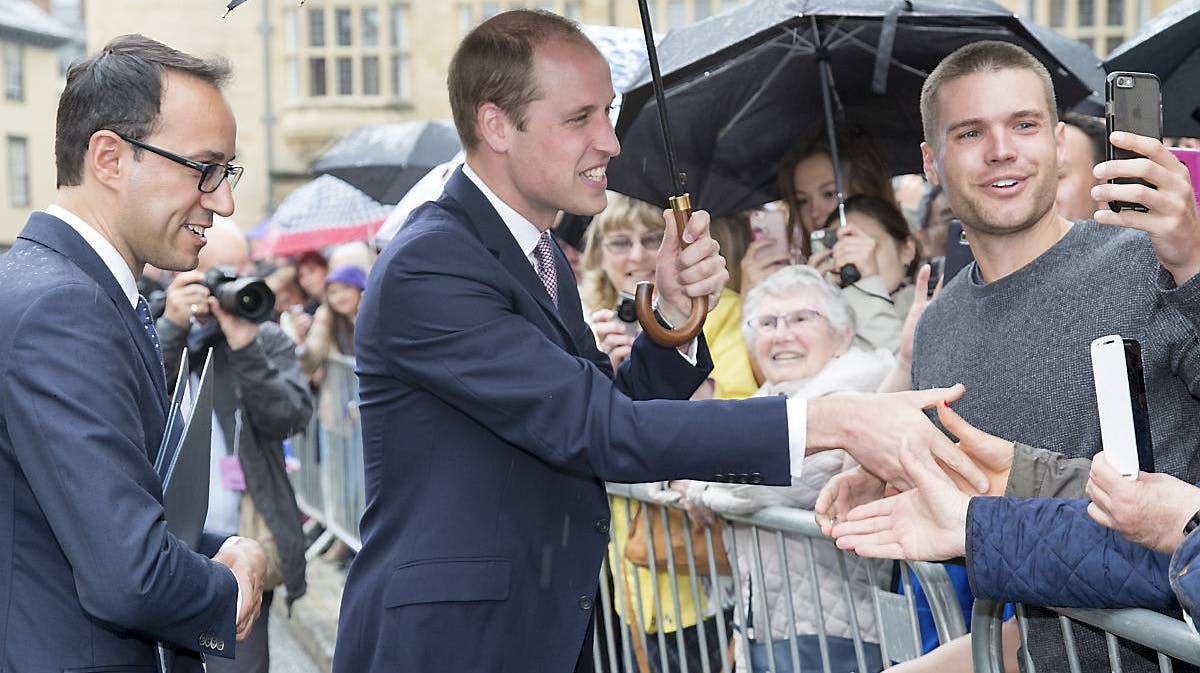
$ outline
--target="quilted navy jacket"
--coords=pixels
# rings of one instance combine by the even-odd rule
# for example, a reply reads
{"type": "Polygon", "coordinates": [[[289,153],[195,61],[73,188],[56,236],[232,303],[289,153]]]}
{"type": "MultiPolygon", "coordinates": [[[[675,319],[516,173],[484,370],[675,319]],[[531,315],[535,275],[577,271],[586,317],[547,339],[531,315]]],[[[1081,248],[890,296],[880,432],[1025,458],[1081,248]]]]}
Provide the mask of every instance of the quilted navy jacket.
{"type": "MultiPolygon", "coordinates": [[[[1094,522],[1087,513],[1088,499],[1023,499],[996,497],[975,497],[969,505],[967,520],[966,558],[970,585],[976,597],[1050,607],[1178,609],[1179,605],[1168,582],[1169,557],[1128,541],[1121,535],[1094,522]]],[[[1193,601],[1200,599],[1200,581],[1192,580],[1193,601]]],[[[1200,542],[1193,540],[1194,554],[1200,554],[1200,542]]]]}
{"type": "Polygon", "coordinates": [[[1172,558],[1170,571],[1171,585],[1179,601],[1187,612],[1195,619],[1200,617],[1200,532],[1194,532],[1187,536],[1172,558]]]}

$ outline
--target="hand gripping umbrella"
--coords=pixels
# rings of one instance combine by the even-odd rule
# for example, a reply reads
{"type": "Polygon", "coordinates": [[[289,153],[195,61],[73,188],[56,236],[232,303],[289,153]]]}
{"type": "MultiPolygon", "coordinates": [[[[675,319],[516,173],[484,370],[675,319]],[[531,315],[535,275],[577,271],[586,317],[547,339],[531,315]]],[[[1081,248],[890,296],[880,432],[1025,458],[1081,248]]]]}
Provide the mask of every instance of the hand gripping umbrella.
{"type": "MultiPolygon", "coordinates": [[[[684,189],[686,176],[677,170],[665,100],[665,91],[659,66],[650,16],[646,0],[638,0],[642,27],[644,34],[655,96],[658,102],[659,119],[666,151],[666,157],[675,195],[668,197],[681,246],[686,247],[683,235],[692,212],[690,196],[684,189]]],[[[654,342],[666,347],[678,347],[691,342],[702,329],[708,310],[708,297],[692,297],[691,315],[684,325],[670,328],[659,323],[653,311],[654,283],[646,281],[638,282],[635,298],[636,315],[644,331],[654,342]]]]}

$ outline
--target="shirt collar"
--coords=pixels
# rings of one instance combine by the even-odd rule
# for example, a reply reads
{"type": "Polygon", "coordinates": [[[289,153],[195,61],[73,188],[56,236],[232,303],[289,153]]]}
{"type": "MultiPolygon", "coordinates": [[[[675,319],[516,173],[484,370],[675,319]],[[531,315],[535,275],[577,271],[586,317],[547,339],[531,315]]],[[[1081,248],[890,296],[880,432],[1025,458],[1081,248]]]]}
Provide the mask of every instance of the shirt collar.
{"type": "Polygon", "coordinates": [[[468,164],[463,163],[463,172],[475,185],[495,209],[500,217],[511,233],[523,253],[536,268],[536,259],[534,255],[534,250],[541,235],[537,227],[503,201],[484,183],[482,179],[468,164]]]}
{"type": "Polygon", "coordinates": [[[135,279],[127,263],[114,246],[95,229],[77,215],[54,203],[46,208],[44,212],[65,222],[79,234],[99,256],[116,280],[132,306],[136,309],[140,297],[135,279]]]}

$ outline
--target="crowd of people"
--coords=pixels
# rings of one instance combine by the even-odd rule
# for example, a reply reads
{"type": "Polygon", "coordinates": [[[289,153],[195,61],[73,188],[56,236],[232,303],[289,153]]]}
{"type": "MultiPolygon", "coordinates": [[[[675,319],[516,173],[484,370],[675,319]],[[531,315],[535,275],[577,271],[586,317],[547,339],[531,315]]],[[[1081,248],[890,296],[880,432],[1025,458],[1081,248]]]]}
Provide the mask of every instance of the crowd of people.
{"type": "MultiPolygon", "coordinates": [[[[931,74],[924,99],[926,181],[914,191],[911,176],[894,177],[868,137],[840,137],[844,223],[838,209],[832,156],[824,129],[781,158],[779,174],[780,203],[765,206],[787,212],[787,244],[781,246],[751,224],[762,210],[714,220],[711,228],[733,273],[704,331],[715,369],[693,398],[780,395],[813,398],[836,393],[919,389],[966,384],[966,394],[938,412],[947,428],[988,472],[991,498],[980,498],[927,460],[912,460],[904,493],[884,499],[886,482],[838,451],[812,455],[790,488],[673,481],[697,524],[714,521],[707,505],[725,513],[745,513],[773,504],[815,509],[839,547],[865,557],[940,561],[965,557],[966,563],[947,566],[969,626],[973,596],[1031,605],[1029,652],[1036,664],[1050,665],[1065,650],[1057,618],[1036,606],[1167,608],[1196,601],[1172,594],[1167,577],[1182,589],[1197,543],[1181,548],[1185,526],[1200,507],[1196,448],[1183,424],[1196,405],[1194,277],[1200,233],[1190,175],[1157,139],[1113,137],[1148,157],[1137,164],[1105,163],[1105,121],[1076,113],[1058,114],[1046,69],[1019,48],[993,43],[962,49],[931,74]],[[1101,447],[1088,351],[1090,340],[1111,332],[1139,339],[1144,348],[1157,470],[1135,481],[1121,480],[1097,452],[1101,447]],[[1148,214],[1117,216],[1106,203],[1124,193],[1106,179],[1134,171],[1160,186],[1148,214]],[[976,263],[954,279],[939,279],[954,224],[964,231],[976,263]],[[838,271],[849,264],[861,275],[849,284],[838,271]]],[[[628,356],[641,327],[620,305],[640,281],[653,281],[664,225],[660,208],[612,193],[607,208],[592,222],[581,253],[581,295],[598,345],[617,368],[628,356]]],[[[801,536],[784,535],[795,559],[785,577],[774,544],[761,546],[766,587],[752,587],[749,530],[737,530],[746,611],[730,634],[740,649],[749,647],[754,672],[768,670],[762,629],[769,623],[778,670],[790,670],[789,627],[798,635],[801,667],[821,668],[801,536]],[[784,582],[793,584],[795,623],[784,609],[784,582]]],[[[649,569],[632,565],[618,550],[626,536],[623,498],[614,498],[614,566],[626,574],[623,588],[641,587],[643,631],[683,629],[692,669],[706,656],[714,668],[730,653],[700,653],[693,630],[703,621],[711,633],[720,601],[704,615],[693,615],[690,577],[659,572],[660,594],[680,596],[681,616],[665,603],[657,622],[648,595],[649,569]]],[[[859,669],[844,612],[856,608],[872,670],[881,668],[869,592],[849,602],[842,596],[834,546],[818,546],[817,556],[832,671],[859,669]]],[[[969,636],[907,664],[906,670],[970,670],[969,636]]],[[[1082,660],[1105,666],[1100,632],[1083,626],[1075,637],[1082,660]]],[[[870,592],[863,559],[848,568],[853,591],[870,592]]],[[[939,645],[930,616],[922,612],[924,649],[939,645]]],[[[1127,647],[1121,650],[1128,669],[1154,664],[1127,647]]],[[[660,670],[656,639],[650,638],[645,666],[660,670]]],[[[1005,630],[1009,664],[1016,664],[1011,621],[1005,630]]],[[[886,565],[871,577],[892,579],[886,565]]],[[[720,591],[702,578],[701,592],[720,591]]],[[[680,670],[672,651],[668,670],[680,670]]],[[[618,596],[617,614],[629,613],[618,596]]]]}
{"type": "MultiPolygon", "coordinates": [[[[733,654],[744,673],[788,669],[794,642],[802,669],[881,670],[886,662],[871,596],[893,584],[893,560],[951,561],[966,619],[973,596],[1027,605],[1026,657],[1042,670],[1057,670],[1069,639],[1084,671],[1106,668],[1104,632],[1081,625],[1069,634],[1043,606],[1198,609],[1200,586],[1190,568],[1200,553],[1200,448],[1191,429],[1200,397],[1200,218],[1189,171],[1159,139],[1102,131],[1096,119],[1059,113],[1049,73],[1028,51],[1004,42],[975,42],[947,56],[927,78],[921,97],[923,177],[894,177],[867,136],[821,130],[794,148],[780,148],[779,202],[717,218],[694,212],[680,231],[661,208],[605,191],[607,162],[621,150],[606,110],[614,97],[607,63],[577,25],[548,12],[515,9],[487,20],[463,38],[447,82],[467,163],[449,177],[440,200],[419,207],[379,258],[366,244],[254,263],[244,234],[232,223],[236,124],[221,90],[231,69],[140,36],[123,36],[69,70],[57,121],[58,196],[0,261],[0,313],[0,516],[14,522],[0,549],[0,602],[23,619],[0,619],[0,668],[7,671],[119,670],[268,670],[266,608],[281,585],[290,604],[306,593],[304,531],[287,470],[286,439],[308,427],[333,354],[354,359],[359,385],[367,509],[343,596],[334,670],[592,670],[601,560],[607,546],[616,587],[650,586],[678,600],[666,611],[643,590],[614,602],[619,620],[637,635],[679,634],[687,647],[661,649],[662,638],[638,638],[640,671],[719,669],[733,654]],[[211,350],[215,366],[207,522],[193,549],[169,529],[155,456],[165,434],[181,353],[196,365],[211,350]],[[606,497],[603,482],[658,483],[731,550],[740,610],[732,610],[728,586],[650,570],[632,554],[639,503],[606,497]],[[1140,341],[1156,472],[1122,478],[1103,456],[1087,344],[1112,333],[1140,341]],[[773,505],[813,509],[825,534],[806,565],[809,540],[786,533],[774,548],[719,519],[773,505]],[[680,326],[701,297],[712,305],[700,339],[662,346],[641,333],[631,297],[640,281],[657,282],[656,321],[680,326]],[[264,277],[276,301],[264,319],[246,316],[215,296],[212,275],[264,277]],[[549,233],[563,211],[595,216],[577,257],[549,233]],[[1101,162],[1106,141],[1141,158],[1101,162]],[[946,269],[965,243],[974,259],[951,277],[946,269]]],[[[940,645],[933,636],[903,671],[971,670],[969,636],[940,645]]],[[[1143,648],[1116,646],[1124,671],[1158,668],[1143,648]]]]}

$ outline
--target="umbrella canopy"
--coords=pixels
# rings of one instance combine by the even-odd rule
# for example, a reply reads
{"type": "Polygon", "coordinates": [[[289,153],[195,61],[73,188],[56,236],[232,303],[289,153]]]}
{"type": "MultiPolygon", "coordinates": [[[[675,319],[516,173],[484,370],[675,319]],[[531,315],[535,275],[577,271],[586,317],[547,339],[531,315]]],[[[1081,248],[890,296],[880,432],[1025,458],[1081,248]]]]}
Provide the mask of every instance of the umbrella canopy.
{"type": "Polygon", "coordinates": [[[396,204],[424,176],[437,166],[452,159],[461,149],[457,134],[451,123],[440,121],[417,121],[401,123],[365,126],[346,135],[316,161],[312,169],[315,174],[327,174],[339,178],[356,187],[379,203],[396,204]]]}
{"type": "Polygon", "coordinates": [[[324,175],[297,189],[282,201],[270,219],[269,231],[255,246],[255,257],[288,256],[352,241],[369,241],[376,233],[392,208],[376,202],[348,183],[329,175],[324,175]]]}
{"type": "Polygon", "coordinates": [[[1085,99],[1074,106],[1075,111],[1097,117],[1104,117],[1105,73],[1103,64],[1090,47],[1083,43],[1025,18],[1021,18],[1022,25],[1072,73],[1077,76],[1091,92],[1085,99]]]}
{"type": "Polygon", "coordinates": [[[1158,76],[1161,82],[1164,134],[1170,136],[1200,137],[1200,58],[1200,0],[1182,0],[1172,5],[1142,28],[1134,37],[1117,47],[1103,63],[1108,72],[1123,71],[1150,72],[1158,76]]]}
{"type": "MultiPolygon", "coordinates": [[[[800,140],[825,124],[817,56],[828,55],[835,89],[835,125],[850,135],[868,134],[877,141],[896,173],[920,172],[921,127],[918,96],[925,78],[942,58],[965,44],[991,38],[1021,44],[1049,67],[1061,105],[1069,107],[1084,99],[1091,91],[1044,47],[1015,15],[991,3],[893,2],[889,0],[758,0],[667,35],[659,48],[680,169],[687,173],[694,204],[718,216],[737,212],[777,198],[776,172],[779,159],[800,140]]],[[[626,92],[617,126],[624,150],[611,163],[608,171],[611,189],[658,204],[672,188],[648,76],[626,92]]]]}

